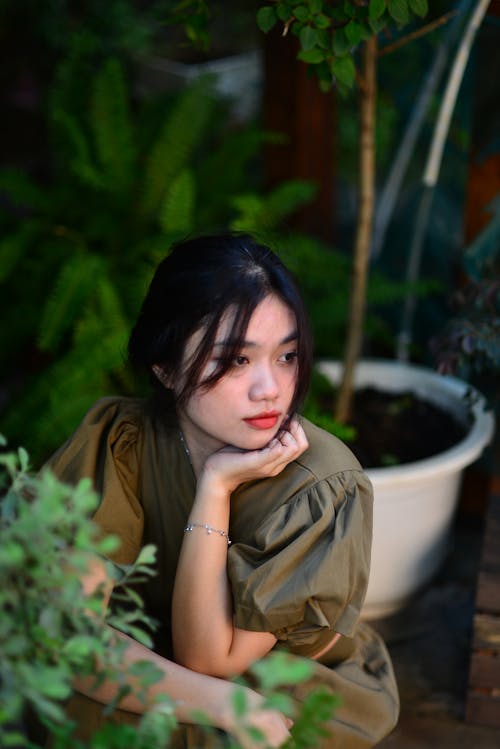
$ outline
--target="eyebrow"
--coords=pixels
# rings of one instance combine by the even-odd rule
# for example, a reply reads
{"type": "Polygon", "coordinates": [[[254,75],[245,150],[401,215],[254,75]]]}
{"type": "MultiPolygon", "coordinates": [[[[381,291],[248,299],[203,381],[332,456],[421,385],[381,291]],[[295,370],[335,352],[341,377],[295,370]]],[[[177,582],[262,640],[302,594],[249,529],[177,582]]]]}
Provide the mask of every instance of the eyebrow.
{"type": "MultiPolygon", "coordinates": [[[[216,342],[212,345],[215,347],[238,346],[239,344],[241,348],[254,348],[260,345],[255,342],[245,340],[241,342],[231,339],[227,339],[227,340],[216,342]]],[[[278,347],[294,341],[298,340],[298,331],[294,331],[289,334],[278,343],[278,347]]]]}

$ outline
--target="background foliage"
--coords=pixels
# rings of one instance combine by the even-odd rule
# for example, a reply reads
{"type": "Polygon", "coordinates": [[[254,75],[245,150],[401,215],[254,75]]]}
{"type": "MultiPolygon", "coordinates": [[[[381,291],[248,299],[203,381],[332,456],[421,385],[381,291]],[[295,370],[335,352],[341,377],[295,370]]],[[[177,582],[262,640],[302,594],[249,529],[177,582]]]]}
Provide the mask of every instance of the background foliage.
{"type": "MultiPolygon", "coordinates": [[[[46,63],[42,130],[47,153],[41,169],[38,164],[0,171],[0,312],[9,323],[0,330],[0,422],[3,430],[15,444],[26,444],[38,464],[66,438],[95,399],[107,393],[137,394],[144,384],[136,382],[125,361],[126,338],[154,268],[173,240],[191,232],[230,228],[253,231],[276,248],[298,276],[311,313],[317,355],[340,357],[345,334],[350,266],[349,254],[290,231],[289,220],[295,208],[314,194],[314,186],[297,180],[285,183],[270,193],[262,188],[261,146],[267,139],[279,140],[280,135],[264,133],[256,123],[234,124],[224,103],[214,98],[207,80],[177,94],[141,98],[134,89],[134,58],[150,49],[168,21],[182,24],[189,38],[207,42],[207,7],[218,5],[203,2],[153,3],[146,13],[139,3],[115,0],[109,14],[90,0],[77,13],[71,4],[48,5],[36,21],[30,13],[23,27],[16,3],[5,2],[6,29],[23,28],[28,39],[46,63]]],[[[373,351],[390,352],[399,303],[406,289],[393,269],[401,269],[405,240],[396,240],[384,263],[387,273],[371,270],[366,337],[373,351]]],[[[341,144],[339,240],[346,248],[352,244],[341,218],[355,202],[349,177],[354,172],[354,97],[347,97],[338,111],[341,144]]],[[[342,12],[350,14],[347,26],[330,17],[328,32],[339,40],[365,24],[365,31],[397,12],[391,3],[377,20],[369,17],[381,8],[346,2],[342,12]]],[[[388,163],[400,108],[391,101],[379,128],[378,148],[381,159],[388,163]]],[[[321,13],[318,3],[309,3],[311,16],[296,20],[289,32],[313,29],[321,13]]],[[[307,4],[292,2],[272,5],[290,13],[307,4]]],[[[420,288],[426,292],[437,285],[423,283],[420,288]]],[[[422,63],[419,56],[411,71],[422,63]]]]}
{"type": "MultiPolygon", "coordinates": [[[[337,355],[345,321],[345,300],[349,265],[344,256],[311,238],[295,236],[286,230],[286,219],[299,204],[314,195],[314,185],[301,181],[290,181],[265,194],[259,187],[257,156],[264,139],[272,137],[251,124],[236,129],[228,118],[224,104],[214,98],[209,81],[201,80],[177,94],[146,100],[134,99],[123,67],[114,57],[105,61],[95,76],[85,76],[88,52],[77,43],[73,52],[58,65],[48,111],[48,128],[51,135],[50,173],[41,179],[32,177],[26,170],[11,169],[0,171],[0,191],[4,196],[0,212],[0,308],[3,319],[11,320],[0,331],[0,367],[5,374],[2,428],[12,442],[27,444],[37,463],[64,441],[93,402],[106,393],[138,394],[141,387],[125,364],[127,338],[154,269],[172,241],[193,232],[228,228],[251,231],[275,245],[301,280],[310,305],[319,354],[337,355]]],[[[402,292],[398,286],[375,276],[372,299],[388,301],[402,292]]]]}

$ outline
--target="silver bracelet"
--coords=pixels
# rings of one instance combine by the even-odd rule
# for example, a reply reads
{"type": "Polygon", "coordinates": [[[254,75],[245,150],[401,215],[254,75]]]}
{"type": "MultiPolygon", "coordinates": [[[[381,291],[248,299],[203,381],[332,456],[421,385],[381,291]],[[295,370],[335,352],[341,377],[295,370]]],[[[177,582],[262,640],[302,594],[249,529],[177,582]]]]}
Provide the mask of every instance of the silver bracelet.
{"type": "Polygon", "coordinates": [[[205,528],[207,535],[214,533],[226,538],[228,546],[231,545],[231,541],[227,533],[223,530],[217,529],[207,524],[202,524],[194,522],[187,525],[184,529],[184,533],[190,532],[195,528],[205,528]]]}

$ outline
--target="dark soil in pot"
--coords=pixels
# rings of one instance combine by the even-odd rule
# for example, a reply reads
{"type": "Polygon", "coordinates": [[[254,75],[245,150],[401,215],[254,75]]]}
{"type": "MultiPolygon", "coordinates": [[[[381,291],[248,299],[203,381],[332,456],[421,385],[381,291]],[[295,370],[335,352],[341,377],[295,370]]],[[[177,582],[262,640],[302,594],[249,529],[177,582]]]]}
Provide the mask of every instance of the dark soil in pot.
{"type": "Polygon", "coordinates": [[[442,408],[416,397],[411,391],[395,393],[390,393],[367,387],[356,391],[350,423],[356,430],[356,439],[348,444],[364,468],[384,467],[412,462],[430,457],[448,449],[462,440],[468,431],[468,427],[442,408]]]}

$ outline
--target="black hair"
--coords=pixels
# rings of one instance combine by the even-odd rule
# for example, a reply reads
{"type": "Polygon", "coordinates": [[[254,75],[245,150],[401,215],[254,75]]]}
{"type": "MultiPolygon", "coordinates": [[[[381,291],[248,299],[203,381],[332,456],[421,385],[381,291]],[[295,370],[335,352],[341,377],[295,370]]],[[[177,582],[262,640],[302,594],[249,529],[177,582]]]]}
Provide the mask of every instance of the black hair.
{"type": "Polygon", "coordinates": [[[298,340],[297,344],[298,378],[289,413],[294,413],[302,402],[308,389],[312,358],[312,341],[308,317],[296,283],[291,273],[274,252],[247,234],[230,233],[192,238],[174,244],[170,252],[157,268],[129,340],[128,350],[131,363],[137,368],[151,372],[152,365],[160,365],[168,382],[183,383],[176,395],[178,405],[184,405],[198,387],[211,388],[229,371],[242,346],[251,316],[260,302],[270,294],[276,295],[293,313],[296,319],[298,340]],[[215,370],[200,383],[201,373],[211,354],[220,322],[224,314],[230,307],[235,309],[232,328],[215,370]],[[202,327],[204,335],[186,370],[182,371],[184,354],[187,340],[202,327]]]}

